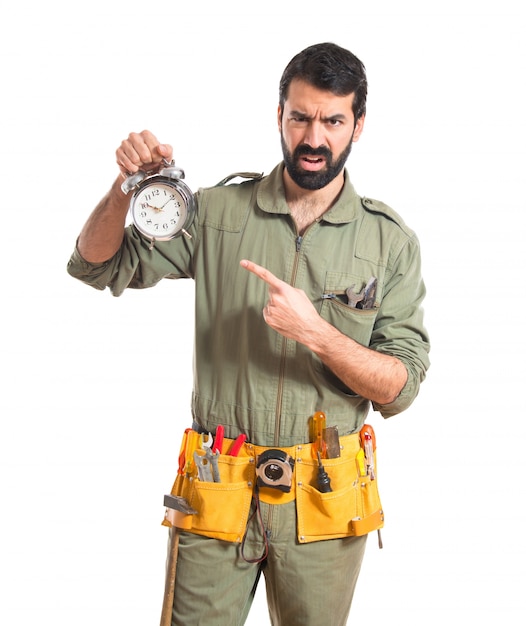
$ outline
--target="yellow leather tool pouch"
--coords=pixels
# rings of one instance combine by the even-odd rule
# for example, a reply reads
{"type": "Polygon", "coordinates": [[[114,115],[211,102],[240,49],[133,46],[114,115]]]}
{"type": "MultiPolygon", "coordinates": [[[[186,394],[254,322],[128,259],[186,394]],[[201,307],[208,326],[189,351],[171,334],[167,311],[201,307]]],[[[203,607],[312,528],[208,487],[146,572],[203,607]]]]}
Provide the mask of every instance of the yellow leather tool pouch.
{"type": "Polygon", "coordinates": [[[371,480],[370,476],[361,470],[358,459],[361,450],[359,435],[340,437],[341,447],[341,457],[322,460],[323,466],[330,479],[332,492],[322,493],[316,488],[318,462],[309,454],[303,454],[298,458],[295,466],[296,482],[296,496],[298,540],[303,543],[327,539],[363,535],[383,527],[384,517],[379,495],[377,479],[371,480]]]}
{"type": "MultiPolygon", "coordinates": [[[[185,498],[187,502],[198,513],[180,516],[174,525],[194,533],[231,542],[241,542],[245,533],[253,492],[255,473],[253,457],[218,455],[218,465],[221,482],[200,481],[197,477],[188,477],[184,475],[178,475],[172,489],[171,493],[185,498]]],[[[165,519],[164,525],[171,526],[170,522],[165,519]]],[[[227,443],[231,440],[224,439],[227,443]]]]}
{"type": "MultiPolygon", "coordinates": [[[[302,444],[282,449],[294,459],[294,473],[291,492],[284,493],[276,489],[263,488],[259,489],[259,500],[272,504],[282,504],[296,499],[298,539],[301,543],[352,536],[363,535],[383,527],[384,518],[378,491],[377,479],[371,480],[359,458],[363,452],[358,434],[340,437],[341,457],[321,460],[330,479],[332,492],[322,493],[317,489],[318,463],[313,454],[311,444],[302,444]]],[[[231,542],[241,543],[244,537],[256,481],[255,469],[257,457],[265,448],[245,443],[237,456],[219,455],[218,464],[221,482],[200,481],[197,477],[178,474],[170,494],[183,497],[196,513],[187,515],[177,512],[171,519],[165,518],[162,525],[173,526],[198,534],[231,542]]],[[[225,450],[233,441],[225,438],[225,450]]]]}

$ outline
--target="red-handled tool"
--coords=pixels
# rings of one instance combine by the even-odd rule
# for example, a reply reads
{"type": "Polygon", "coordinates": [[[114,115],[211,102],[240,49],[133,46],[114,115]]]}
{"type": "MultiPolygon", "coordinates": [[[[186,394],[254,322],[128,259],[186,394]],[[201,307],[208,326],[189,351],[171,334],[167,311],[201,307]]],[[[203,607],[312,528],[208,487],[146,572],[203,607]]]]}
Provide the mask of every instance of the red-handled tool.
{"type": "Polygon", "coordinates": [[[239,453],[241,449],[247,438],[245,434],[240,434],[236,439],[231,446],[229,450],[228,455],[233,456],[238,456],[239,453]]]}
{"type": "Polygon", "coordinates": [[[360,431],[360,437],[361,445],[364,451],[366,467],[366,472],[370,477],[371,480],[375,480],[374,453],[376,449],[376,438],[372,426],[365,424],[360,431]]]}
{"type": "Polygon", "coordinates": [[[368,424],[364,424],[360,432],[360,439],[363,447],[365,441],[370,440],[372,444],[373,451],[376,450],[376,439],[373,427],[368,424]]]}
{"type": "Polygon", "coordinates": [[[213,446],[212,448],[212,452],[221,454],[223,445],[224,433],[224,427],[221,425],[217,425],[213,446]]]}

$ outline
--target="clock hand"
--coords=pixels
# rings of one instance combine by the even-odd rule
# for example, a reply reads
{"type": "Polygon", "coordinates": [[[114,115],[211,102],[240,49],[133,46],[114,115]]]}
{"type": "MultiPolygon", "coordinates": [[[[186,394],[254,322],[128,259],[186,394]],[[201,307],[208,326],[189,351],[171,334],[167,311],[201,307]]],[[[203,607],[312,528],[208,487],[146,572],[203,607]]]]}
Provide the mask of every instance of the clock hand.
{"type": "Polygon", "coordinates": [[[146,207],[147,206],[157,212],[163,211],[164,205],[163,206],[163,207],[157,207],[148,203],[146,203],[146,207]]]}
{"type": "Polygon", "coordinates": [[[165,206],[171,201],[172,201],[174,197],[172,196],[162,205],[161,210],[164,209],[165,206]]]}

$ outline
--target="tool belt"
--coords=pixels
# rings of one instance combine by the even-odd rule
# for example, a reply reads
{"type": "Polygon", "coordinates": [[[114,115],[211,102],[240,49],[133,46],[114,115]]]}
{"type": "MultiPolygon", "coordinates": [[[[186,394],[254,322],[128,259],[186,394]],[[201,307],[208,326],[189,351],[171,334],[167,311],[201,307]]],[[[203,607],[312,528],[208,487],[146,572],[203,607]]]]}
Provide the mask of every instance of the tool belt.
{"type": "MultiPolygon", "coordinates": [[[[305,543],[321,540],[363,535],[383,527],[384,517],[379,496],[376,473],[369,474],[364,465],[360,434],[355,434],[340,437],[340,457],[323,460],[323,466],[330,479],[331,491],[323,493],[317,488],[319,466],[310,443],[283,448],[270,448],[257,446],[247,442],[242,445],[236,457],[220,453],[216,459],[221,482],[204,481],[186,473],[178,473],[170,494],[185,500],[190,512],[168,509],[162,524],[169,527],[174,526],[198,534],[231,542],[242,543],[254,495],[262,502],[277,505],[296,500],[298,542],[305,543]],[[286,492],[279,489],[259,485],[256,473],[257,462],[266,451],[281,452],[284,458],[290,459],[293,467],[290,491],[286,492]]],[[[234,440],[224,438],[224,449],[228,449],[234,440]]],[[[376,467],[376,452],[374,452],[374,467],[376,467]]]]}

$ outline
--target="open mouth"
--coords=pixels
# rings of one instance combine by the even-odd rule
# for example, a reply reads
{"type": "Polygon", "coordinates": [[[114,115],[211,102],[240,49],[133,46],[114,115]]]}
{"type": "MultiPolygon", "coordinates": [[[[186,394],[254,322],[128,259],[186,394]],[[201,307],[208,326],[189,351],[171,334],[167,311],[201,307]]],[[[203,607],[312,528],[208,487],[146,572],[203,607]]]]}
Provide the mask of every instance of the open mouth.
{"type": "Polygon", "coordinates": [[[311,171],[317,171],[323,167],[325,163],[325,158],[316,156],[302,156],[300,160],[302,165],[304,169],[311,171]]]}

